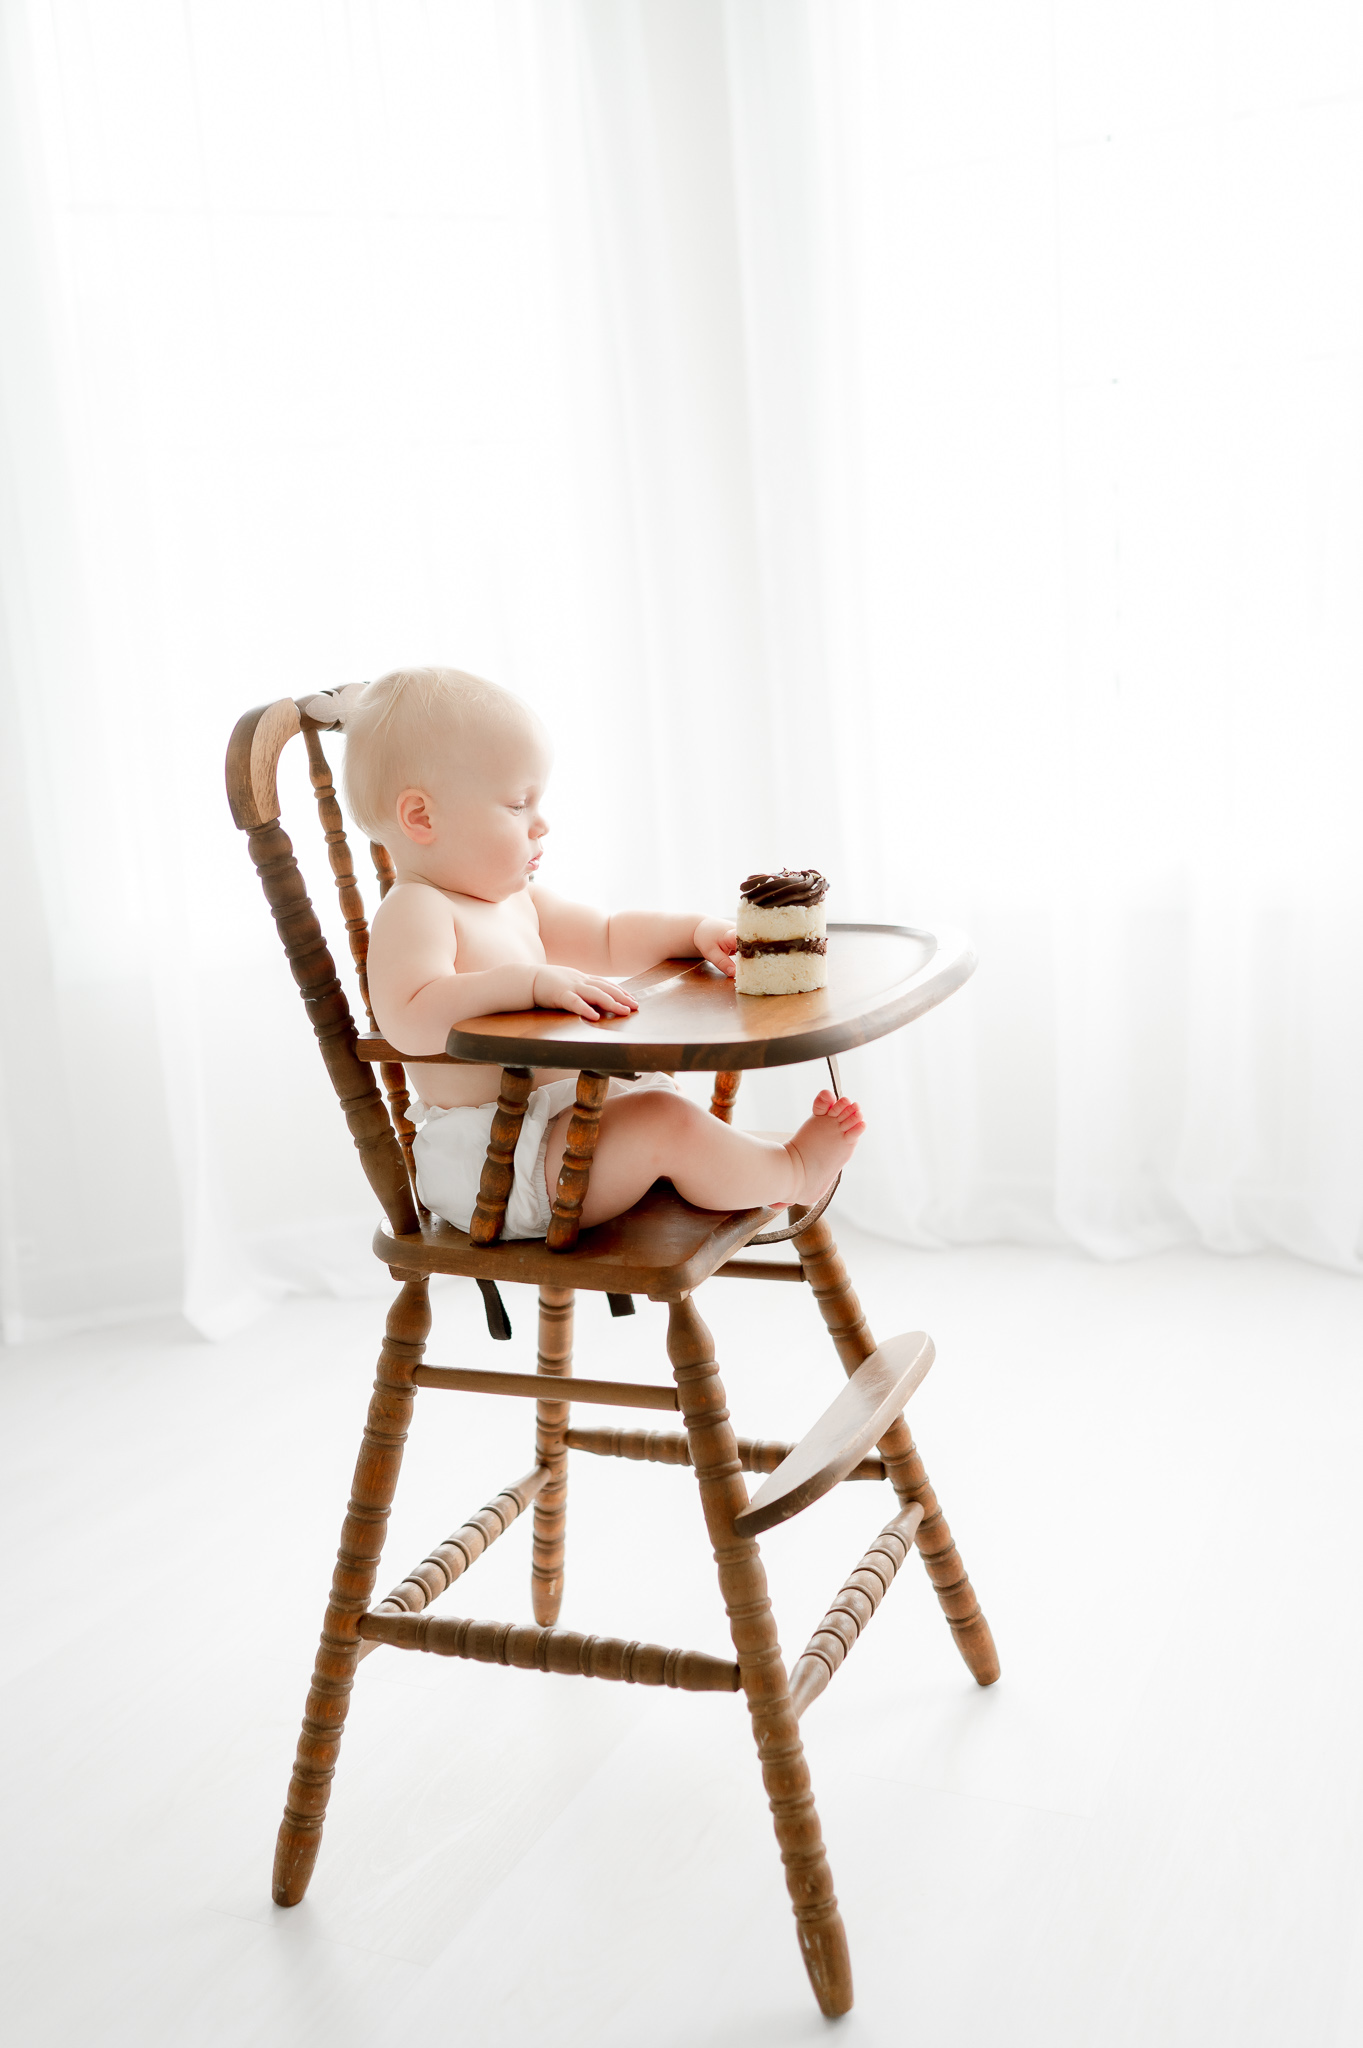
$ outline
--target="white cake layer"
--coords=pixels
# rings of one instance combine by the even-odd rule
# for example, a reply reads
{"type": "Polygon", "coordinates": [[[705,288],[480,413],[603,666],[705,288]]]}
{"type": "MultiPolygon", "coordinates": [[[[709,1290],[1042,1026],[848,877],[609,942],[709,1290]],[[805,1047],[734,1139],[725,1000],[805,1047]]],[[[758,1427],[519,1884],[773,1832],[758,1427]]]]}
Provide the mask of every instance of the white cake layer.
{"type": "Polygon", "coordinates": [[[752,995],[780,995],[812,991],[827,986],[827,960],[825,955],[802,952],[744,957],[740,954],[735,957],[737,993],[752,995]]]}
{"type": "Polygon", "coordinates": [[[814,905],[791,905],[762,907],[740,899],[737,921],[737,931],[740,939],[767,940],[787,940],[804,937],[823,936],[826,931],[826,900],[814,905]]]}

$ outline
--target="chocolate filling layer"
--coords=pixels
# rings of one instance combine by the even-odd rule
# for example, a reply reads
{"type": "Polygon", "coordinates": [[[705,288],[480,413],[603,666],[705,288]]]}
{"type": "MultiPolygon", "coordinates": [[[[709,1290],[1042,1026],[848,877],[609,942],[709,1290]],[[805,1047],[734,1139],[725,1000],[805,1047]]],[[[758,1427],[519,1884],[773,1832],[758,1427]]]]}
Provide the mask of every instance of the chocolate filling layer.
{"type": "Polygon", "coordinates": [[[811,906],[823,901],[828,891],[828,882],[817,870],[792,871],[784,870],[779,874],[753,874],[741,884],[740,894],[743,900],[759,907],[778,907],[796,905],[811,906]]]}
{"type": "Polygon", "coordinates": [[[737,952],[746,959],[767,955],[802,953],[821,955],[826,953],[826,938],[822,936],[813,937],[808,936],[787,940],[761,940],[739,939],[737,952]]]}

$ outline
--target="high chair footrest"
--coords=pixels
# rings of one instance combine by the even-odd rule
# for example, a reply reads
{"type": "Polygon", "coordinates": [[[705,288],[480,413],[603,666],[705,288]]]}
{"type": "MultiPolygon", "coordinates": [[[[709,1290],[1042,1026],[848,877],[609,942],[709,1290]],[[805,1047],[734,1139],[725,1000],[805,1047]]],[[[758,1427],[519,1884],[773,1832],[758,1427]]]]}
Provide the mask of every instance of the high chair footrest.
{"type": "Polygon", "coordinates": [[[921,1331],[890,1338],[862,1362],[818,1422],[795,1446],[734,1522],[739,1536],[755,1536],[798,1514],[845,1478],[894,1421],[931,1366],[935,1354],[931,1338],[921,1331]]]}

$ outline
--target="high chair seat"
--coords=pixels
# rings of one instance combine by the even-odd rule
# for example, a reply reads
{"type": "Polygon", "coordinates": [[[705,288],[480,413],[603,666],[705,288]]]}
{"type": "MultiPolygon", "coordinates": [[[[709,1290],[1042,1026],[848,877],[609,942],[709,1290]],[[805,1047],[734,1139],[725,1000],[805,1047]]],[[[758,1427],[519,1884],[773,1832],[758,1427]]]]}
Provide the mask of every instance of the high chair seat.
{"type": "MultiPolygon", "coordinates": [[[[822,2013],[835,2017],[853,2004],[850,1960],[801,1742],[800,1719],[832,1681],[915,1547],[971,1675],[983,1686],[999,1677],[992,1637],[901,1410],[933,1362],[932,1340],[920,1331],[876,1345],[818,1203],[770,1233],[777,1211],[701,1212],[659,1181],[628,1214],[585,1230],[579,1226],[609,1074],[703,1069],[714,1074],[712,1113],[728,1122],[743,1069],[825,1058],[899,1028],[947,997],[974,968],[970,946],[899,926],[830,926],[829,988],[798,997],[742,998],[706,963],[670,960],[634,980],[640,1011],[593,1025],[555,1012],[466,1020],[450,1034],[446,1059],[501,1064],[502,1080],[470,1233],[430,1216],[418,1200],[402,1049],[358,1028],[280,819],[276,769],[283,748],[301,734],[360,997],[367,1011],[368,925],[320,733],[336,722],[327,696],[262,705],[239,720],[228,751],[227,788],[368,1181],[385,1214],[373,1247],[400,1285],[386,1325],[276,1851],[273,1896],[284,1907],[303,1898],[316,1858],[358,1662],[383,1646],[528,1670],[745,1698],[807,1972],[822,2013]],[[568,1461],[574,1451],[693,1471],[732,1637],[733,1657],[562,1629],[568,1461]],[[532,1398],[536,1411],[535,1461],[375,1601],[384,1536],[418,1391],[532,1398]],[[695,1293],[714,1276],[806,1285],[829,1332],[848,1382],[794,1444],[737,1435],[695,1293]],[[891,1484],[897,1509],[844,1581],[802,1655],[787,1665],[778,1639],[756,1536],[806,1511],[843,1480],[891,1484]],[[425,1361],[431,1274],[465,1275],[483,1289],[492,1336],[512,1338],[496,1286],[511,1280],[539,1287],[538,1348],[533,1372],[425,1361]],[[580,1072],[547,1239],[500,1242],[516,1140],[537,1067],[580,1072]],[[607,1293],[613,1313],[627,1313],[636,1294],[667,1303],[670,1383],[587,1378],[572,1371],[573,1302],[577,1289],[607,1293]],[[428,1611],[524,1513],[531,1513],[530,1623],[480,1621],[428,1611]],[[573,1426],[572,1405],[671,1411],[680,1430],[573,1426]],[[742,1258],[745,1246],[790,1236],[797,1259],[742,1258]],[[744,1473],[770,1475],[750,1502],[744,1473]]],[[[371,848],[382,893],[394,879],[386,849],[371,848]]],[[[668,1797],[666,1759],[659,1760],[659,1800],[668,1797]]],[[[691,1945],[690,1966],[704,1968],[704,1944],[691,1945]]]]}
{"type": "Polygon", "coordinates": [[[765,1208],[731,1213],[700,1210],[683,1201],[666,1181],[659,1181],[624,1215],[582,1230],[568,1255],[549,1250],[544,1239],[511,1240],[478,1247],[467,1233],[433,1215],[423,1215],[418,1232],[399,1236],[380,1228],[373,1239],[375,1254],[392,1268],[424,1274],[440,1273],[539,1286],[562,1286],[565,1280],[565,1256],[571,1259],[572,1287],[621,1295],[643,1295],[656,1300],[676,1299],[695,1290],[782,1212],[765,1208]]]}

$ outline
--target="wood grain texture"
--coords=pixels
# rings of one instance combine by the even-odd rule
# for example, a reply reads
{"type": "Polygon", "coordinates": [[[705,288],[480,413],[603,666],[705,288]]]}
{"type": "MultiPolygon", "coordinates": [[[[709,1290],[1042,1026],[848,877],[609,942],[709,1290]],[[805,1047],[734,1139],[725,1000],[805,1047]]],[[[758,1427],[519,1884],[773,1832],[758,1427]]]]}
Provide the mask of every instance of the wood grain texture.
{"type": "Polygon", "coordinates": [[[520,1669],[701,1692],[738,1692],[740,1681],[738,1664],[703,1652],[667,1648],[655,1644],[588,1635],[562,1629],[429,1615],[391,1615],[370,1613],[359,1623],[366,1638],[375,1642],[520,1669]]]}
{"type": "Polygon", "coordinates": [[[797,1715],[802,1716],[813,1700],[822,1694],[878,1608],[908,1554],[923,1516],[921,1506],[915,1502],[887,1524],[845,1583],[791,1672],[791,1696],[797,1715]]]}
{"type": "Polygon", "coordinates": [[[727,1124],[731,1124],[734,1106],[742,1077],[741,1071],[718,1070],[715,1074],[709,1113],[727,1124]]]}
{"type": "Polygon", "coordinates": [[[769,1281],[803,1283],[805,1278],[804,1269],[798,1262],[757,1260],[739,1258],[730,1260],[716,1270],[714,1277],[736,1278],[769,1281]]]}
{"type": "Polygon", "coordinates": [[[587,1068],[599,1072],[747,1070],[826,1058],[894,1031],[943,1001],[973,973],[976,958],[968,942],[959,936],[933,935],[898,926],[840,924],[829,926],[828,987],[805,994],[776,997],[738,996],[730,979],[705,961],[668,961],[624,983],[640,1004],[631,1016],[593,1021],[561,1012],[534,1011],[464,1020],[452,1029],[445,1049],[453,1056],[482,1063],[587,1068]]]}
{"type": "Polygon", "coordinates": [[[930,1338],[920,1331],[893,1338],[869,1354],[851,1374],[845,1387],[759,1490],[748,1508],[738,1516],[736,1526],[741,1534],[758,1535],[795,1516],[833,1489],[859,1462],[894,1419],[930,1369],[935,1351],[930,1338]]]}
{"type": "Polygon", "coordinates": [[[439,1064],[462,1065],[468,1062],[455,1059],[445,1053],[406,1053],[379,1033],[373,1030],[358,1033],[356,1044],[357,1056],[369,1063],[412,1061],[427,1065],[439,1064]]]}
{"type": "MultiPolygon", "coordinates": [[[[730,1213],[697,1210],[681,1200],[666,1182],[659,1182],[627,1214],[582,1230],[572,1254],[571,1277],[574,1288],[667,1300],[697,1287],[780,1212],[771,1208],[730,1213]]],[[[512,1240],[485,1247],[474,1246],[467,1234],[438,1218],[428,1217],[409,1235],[378,1232],[373,1242],[376,1255],[389,1267],[484,1277],[503,1283],[562,1286],[566,1275],[563,1255],[550,1252],[544,1240],[512,1240]]]]}
{"type": "MultiPolygon", "coordinates": [[[[446,1591],[518,1518],[542,1490],[550,1475],[547,1466],[538,1466],[499,1493],[478,1512],[439,1544],[371,1611],[378,1613],[420,1613],[446,1591]]],[[[363,1642],[359,1654],[361,1659],[379,1645],[373,1641],[363,1642]]]]}
{"type": "Polygon", "coordinates": [[[252,828],[247,842],[296,982],[367,1177],[393,1232],[399,1236],[416,1235],[421,1221],[403,1155],[369,1067],[355,1056],[355,1029],[349,1006],[294,857],[291,841],[275,821],[252,828]]]}
{"type": "Polygon", "coordinates": [[[359,1653],[358,1623],[372,1597],[414,1401],[413,1371],[422,1356],[431,1321],[427,1281],[414,1277],[403,1284],[391,1308],[350,1495],[275,1857],[273,1895],[277,1905],[292,1906],[304,1896],[315,1863],[359,1653]]]}
{"type": "MultiPolygon", "coordinates": [[[[992,1636],[906,1422],[900,1417],[877,1444],[902,1506],[918,1503],[925,1511],[916,1544],[963,1658],[979,1685],[995,1683],[1001,1671],[992,1636]]],[[[794,1243],[842,1363],[849,1375],[876,1347],[826,1221],[819,1218],[794,1243]]]]}
{"type": "Polygon", "coordinates": [[[299,713],[293,700],[286,698],[248,711],[238,720],[230,739],[226,762],[226,788],[232,816],[239,829],[250,831],[280,818],[276,768],[284,746],[300,729],[299,713]]]}
{"type": "MultiPolygon", "coordinates": [[[[483,1368],[451,1368],[422,1365],[415,1378],[418,1386],[449,1391],[536,1399],[544,1402],[546,1385],[552,1377],[557,1391],[551,1405],[558,1406],[567,1401],[579,1401],[587,1404],[676,1411],[679,1402],[674,1388],[643,1383],[621,1382],[568,1376],[566,1366],[561,1379],[557,1376],[496,1371],[483,1368]]],[[[546,1289],[541,1292],[572,1292],[546,1289]]]]}
{"type": "Polygon", "coordinates": [[[396,880],[394,864],[387,848],[380,841],[369,841],[371,858],[380,887],[380,901],[386,896],[396,880]]]}
{"type": "Polygon", "coordinates": [[[379,1068],[390,1115],[402,1153],[414,1204],[420,1217],[427,1218],[430,1213],[420,1196],[414,1152],[415,1126],[410,1117],[411,1098],[403,1065],[385,1061],[379,1068]]]}
{"type": "MultiPolygon", "coordinates": [[[[305,715],[302,723],[311,781],[366,1016],[372,1031],[375,1022],[370,1001],[367,970],[369,928],[332,775],[315,722],[305,715]]],[[[424,1211],[417,1188],[413,1143],[415,1128],[409,1117],[410,1099],[404,1068],[398,1062],[386,1061],[379,1066],[390,1115],[400,1145],[414,1203],[424,1211]]]]}
{"type": "Polygon", "coordinates": [[[736,1533],[735,1520],[747,1505],[746,1488],[709,1332],[689,1297],[671,1304],[667,1345],[679,1393],[710,1538],[796,1921],[800,1948],[821,2011],[830,2018],[850,2010],[853,1997],[850,1958],[834,1891],[757,1545],[736,1533]]]}
{"type": "Polygon", "coordinates": [[[571,1250],[576,1245],[580,1228],[582,1206],[587,1191],[602,1110],[608,1094],[609,1077],[584,1068],[579,1073],[574,1107],[571,1115],[546,1240],[550,1252],[561,1253],[571,1250]]]}
{"type": "Polygon", "coordinates": [[[374,1019],[369,997],[367,967],[369,928],[329,764],[317,728],[310,722],[304,732],[311,781],[352,956],[368,1021],[373,1028],[374,1019]]]}
{"type": "MultiPolygon", "coordinates": [[[[594,1454],[683,1467],[691,1466],[689,1439],[682,1433],[662,1431],[654,1432],[568,1428],[566,1439],[568,1448],[594,1454]]],[[[735,1443],[742,1470],[773,1473],[795,1447],[786,1442],[737,1438],[735,1443]]],[[[866,1457],[844,1475],[844,1479],[882,1481],[888,1476],[882,1459],[866,1457]]]]}
{"type": "Polygon", "coordinates": [[[481,1247],[495,1242],[504,1227],[506,1208],[514,1182],[514,1157],[534,1079],[530,1068],[508,1067],[503,1070],[469,1236],[472,1243],[481,1247]]]}
{"type": "MultiPolygon", "coordinates": [[[[536,1460],[550,1475],[536,1502],[532,1539],[531,1602],[536,1621],[546,1627],[557,1621],[562,1602],[565,1576],[565,1542],[568,1459],[565,1439],[571,1413],[568,1400],[539,1399],[536,1412],[536,1460]]],[[[571,1380],[575,1294],[572,1288],[542,1286],[539,1295],[537,1376],[571,1380]]]]}

